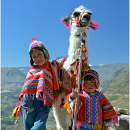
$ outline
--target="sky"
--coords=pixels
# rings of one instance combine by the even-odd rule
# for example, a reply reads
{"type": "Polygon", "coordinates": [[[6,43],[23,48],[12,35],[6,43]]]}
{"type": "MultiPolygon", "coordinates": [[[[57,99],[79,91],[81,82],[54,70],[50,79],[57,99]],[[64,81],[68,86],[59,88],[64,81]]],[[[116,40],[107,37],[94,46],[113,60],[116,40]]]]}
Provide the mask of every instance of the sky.
{"type": "Polygon", "coordinates": [[[73,9],[81,5],[85,6],[88,10],[89,8],[92,12],[91,21],[96,21],[99,25],[98,29],[95,31],[89,28],[89,36],[88,34],[89,42],[89,64],[94,65],[102,65],[116,63],[129,63],[129,0],[1,0],[1,67],[30,67],[28,49],[31,42],[31,37],[35,36],[40,40],[41,40],[49,52],[50,54],[50,60],[54,60],[58,57],[68,57],[69,39],[70,33],[68,28],[63,24],[61,19],[67,16],[72,13],[73,9]]]}

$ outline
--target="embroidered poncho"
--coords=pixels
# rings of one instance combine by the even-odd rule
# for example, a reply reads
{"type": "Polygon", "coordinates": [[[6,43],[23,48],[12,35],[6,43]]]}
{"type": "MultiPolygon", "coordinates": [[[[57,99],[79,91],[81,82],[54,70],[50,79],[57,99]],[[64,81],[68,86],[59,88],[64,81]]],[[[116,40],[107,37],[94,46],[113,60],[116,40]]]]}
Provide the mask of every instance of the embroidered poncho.
{"type": "Polygon", "coordinates": [[[62,59],[50,61],[47,62],[47,65],[39,66],[31,66],[29,70],[25,81],[21,91],[19,97],[18,103],[15,108],[12,115],[14,115],[16,119],[21,112],[21,107],[20,103],[21,99],[22,98],[24,94],[36,94],[37,99],[42,91],[43,96],[44,104],[51,106],[54,102],[58,95],[56,95],[57,91],[61,90],[60,89],[59,85],[60,71],[61,67],[62,69],[63,64],[66,59],[67,58],[62,58],[62,59]]]}
{"type": "MultiPolygon", "coordinates": [[[[108,123],[113,123],[114,125],[118,124],[118,118],[115,111],[112,106],[110,102],[107,99],[101,92],[97,91],[96,91],[94,95],[91,95],[91,94],[84,91],[81,91],[79,95],[78,111],[77,114],[77,126],[79,129],[81,125],[82,126],[86,128],[89,127],[93,129],[93,128],[95,124],[100,126],[100,129],[101,127],[108,123]]],[[[65,105],[65,107],[67,107],[69,95],[68,94],[67,99],[65,105]]],[[[72,109],[71,113],[72,121],[73,119],[73,114],[72,109]]],[[[73,108],[74,110],[74,107],[73,108]]]]}

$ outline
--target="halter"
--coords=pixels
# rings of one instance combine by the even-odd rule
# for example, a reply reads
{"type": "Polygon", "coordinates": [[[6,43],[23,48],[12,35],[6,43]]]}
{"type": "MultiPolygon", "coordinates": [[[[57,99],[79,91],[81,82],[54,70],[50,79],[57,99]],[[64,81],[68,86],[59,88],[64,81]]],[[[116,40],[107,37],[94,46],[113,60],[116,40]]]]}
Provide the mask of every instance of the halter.
{"type": "Polygon", "coordinates": [[[71,24],[76,22],[76,23],[80,28],[80,21],[82,17],[82,15],[86,12],[84,11],[79,15],[81,16],[74,18],[73,16],[71,19],[71,23],[70,21],[71,24]]]}
{"type": "MultiPolygon", "coordinates": [[[[83,15],[82,13],[84,13],[84,12],[81,13],[81,15],[80,16],[75,18],[73,17],[72,16],[71,21],[67,22],[63,19],[62,18],[62,23],[64,23],[67,28],[70,28],[70,26],[72,23],[76,23],[80,28],[80,22],[79,22],[81,18],[82,14],[83,15]]],[[[99,25],[99,24],[94,21],[90,21],[90,23],[89,27],[90,27],[94,30],[96,30],[99,25]]]]}

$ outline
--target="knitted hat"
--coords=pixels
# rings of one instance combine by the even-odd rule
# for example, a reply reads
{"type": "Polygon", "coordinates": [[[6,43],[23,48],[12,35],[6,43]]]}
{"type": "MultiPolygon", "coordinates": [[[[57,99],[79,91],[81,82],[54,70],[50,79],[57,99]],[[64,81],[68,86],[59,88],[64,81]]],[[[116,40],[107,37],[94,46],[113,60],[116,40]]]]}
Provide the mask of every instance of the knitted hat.
{"type": "MultiPolygon", "coordinates": [[[[84,77],[88,76],[89,75],[93,76],[94,80],[95,78],[96,85],[96,89],[98,89],[100,84],[99,77],[98,73],[94,70],[90,69],[89,70],[85,72],[85,76],[84,77]]],[[[84,87],[84,83],[83,82],[82,89],[84,89],[85,85],[84,87]]]]}
{"type": "MultiPolygon", "coordinates": [[[[34,37],[31,38],[31,42],[32,41],[29,47],[29,55],[32,49],[37,47],[41,49],[42,50],[43,50],[45,56],[49,61],[50,58],[49,53],[41,41],[38,41],[38,38],[34,36],[34,37]]],[[[34,63],[33,62],[30,54],[30,63],[34,63]]]]}

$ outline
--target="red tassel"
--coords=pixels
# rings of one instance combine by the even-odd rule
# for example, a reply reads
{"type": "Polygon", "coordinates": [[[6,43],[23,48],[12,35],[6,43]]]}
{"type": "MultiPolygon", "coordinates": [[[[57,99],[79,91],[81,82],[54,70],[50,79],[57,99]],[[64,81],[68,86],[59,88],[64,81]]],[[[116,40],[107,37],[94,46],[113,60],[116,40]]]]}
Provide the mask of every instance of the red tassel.
{"type": "Polygon", "coordinates": [[[64,22],[66,21],[62,20],[62,24],[63,22],[68,29],[70,27],[69,22],[64,22]]]}
{"type": "Polygon", "coordinates": [[[94,21],[91,22],[90,20],[90,27],[94,30],[96,30],[99,25],[99,24],[94,21]]]}
{"type": "Polygon", "coordinates": [[[72,66],[76,63],[76,61],[72,63],[69,65],[72,66]]]}

